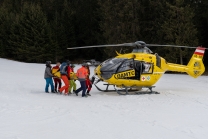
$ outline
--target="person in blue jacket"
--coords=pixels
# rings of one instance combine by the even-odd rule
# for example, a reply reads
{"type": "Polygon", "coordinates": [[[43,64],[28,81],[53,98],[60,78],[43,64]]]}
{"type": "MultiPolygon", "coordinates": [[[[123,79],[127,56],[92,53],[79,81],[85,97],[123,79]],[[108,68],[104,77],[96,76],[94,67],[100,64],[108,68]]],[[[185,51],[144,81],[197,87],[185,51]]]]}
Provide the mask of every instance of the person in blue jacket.
{"type": "Polygon", "coordinates": [[[48,93],[49,93],[49,90],[48,89],[50,84],[51,88],[51,92],[54,93],[55,93],[54,88],[52,76],[53,78],[53,75],[51,69],[52,65],[51,67],[51,62],[50,61],[46,61],[46,66],[44,75],[44,79],[46,80],[45,92],[48,93]]]}

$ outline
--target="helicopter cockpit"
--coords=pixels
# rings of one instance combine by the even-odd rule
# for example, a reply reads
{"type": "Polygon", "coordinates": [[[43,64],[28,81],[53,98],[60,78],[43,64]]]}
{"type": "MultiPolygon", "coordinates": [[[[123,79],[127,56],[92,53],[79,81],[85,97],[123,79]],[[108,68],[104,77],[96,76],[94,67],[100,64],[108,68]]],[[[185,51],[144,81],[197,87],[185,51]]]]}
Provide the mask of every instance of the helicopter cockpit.
{"type": "Polygon", "coordinates": [[[113,74],[115,74],[131,70],[135,70],[135,77],[134,77],[130,79],[134,79],[134,78],[139,80],[140,78],[141,73],[145,73],[150,74],[153,72],[153,64],[149,63],[145,63],[145,62],[132,59],[122,58],[113,58],[105,61],[99,66],[101,66],[100,70],[102,78],[106,80],[112,77],[113,74]]]}

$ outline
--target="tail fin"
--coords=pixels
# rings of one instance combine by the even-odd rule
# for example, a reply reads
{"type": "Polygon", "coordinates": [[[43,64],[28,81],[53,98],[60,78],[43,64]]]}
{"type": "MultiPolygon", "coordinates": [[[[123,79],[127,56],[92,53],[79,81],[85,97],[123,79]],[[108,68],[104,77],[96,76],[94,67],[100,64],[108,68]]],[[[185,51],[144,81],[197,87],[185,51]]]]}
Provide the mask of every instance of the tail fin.
{"type": "Polygon", "coordinates": [[[202,74],[204,73],[205,69],[204,65],[202,60],[204,55],[205,51],[206,48],[201,47],[197,47],[197,48],[191,58],[187,66],[188,68],[188,69],[187,73],[191,76],[195,78],[196,78],[202,74]]]}

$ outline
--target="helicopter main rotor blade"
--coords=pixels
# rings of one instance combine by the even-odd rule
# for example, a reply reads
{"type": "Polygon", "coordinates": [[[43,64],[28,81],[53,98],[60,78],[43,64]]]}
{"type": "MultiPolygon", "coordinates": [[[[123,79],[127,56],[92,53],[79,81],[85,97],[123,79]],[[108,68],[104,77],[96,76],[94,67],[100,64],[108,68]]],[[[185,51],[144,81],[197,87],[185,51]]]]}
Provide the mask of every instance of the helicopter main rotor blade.
{"type": "Polygon", "coordinates": [[[114,44],[104,45],[100,45],[88,46],[84,46],[78,47],[66,48],[69,49],[78,49],[89,48],[93,48],[106,47],[112,47],[116,46],[120,47],[125,46],[135,46],[135,43],[124,43],[122,44],[114,44]]]}
{"type": "MultiPolygon", "coordinates": [[[[116,44],[100,45],[86,46],[76,47],[66,48],[69,49],[80,49],[89,48],[93,48],[108,47],[117,47],[115,46],[120,47],[121,47],[128,46],[126,47],[130,46],[139,48],[148,47],[154,46],[157,47],[171,47],[186,48],[195,48],[195,49],[198,47],[186,46],[172,45],[168,45],[152,44],[146,44],[145,42],[141,41],[135,41],[137,42],[130,43],[116,44]]],[[[208,49],[208,48],[204,48],[207,49],[208,49]]]]}
{"type": "MultiPolygon", "coordinates": [[[[147,47],[155,46],[156,47],[172,47],[185,48],[195,48],[196,49],[198,47],[186,46],[172,45],[166,45],[152,44],[146,44],[147,47]]],[[[207,49],[208,49],[208,48],[204,48],[207,49]]]]}

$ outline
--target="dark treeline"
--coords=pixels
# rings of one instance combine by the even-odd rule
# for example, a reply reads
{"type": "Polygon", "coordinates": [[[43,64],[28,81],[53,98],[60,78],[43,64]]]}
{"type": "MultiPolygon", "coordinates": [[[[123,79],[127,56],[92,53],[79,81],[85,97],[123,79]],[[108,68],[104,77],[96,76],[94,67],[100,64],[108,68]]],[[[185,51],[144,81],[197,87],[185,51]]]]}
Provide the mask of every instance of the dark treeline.
{"type": "MultiPolygon", "coordinates": [[[[47,60],[56,61],[61,61],[68,59],[75,61],[79,61],[83,59],[90,59],[103,60],[116,55],[115,50],[120,50],[120,48],[113,47],[111,48],[95,48],[79,50],[67,50],[68,47],[105,44],[112,44],[130,42],[134,42],[140,40],[150,44],[169,44],[195,46],[201,45],[208,48],[208,1],[198,0],[0,0],[0,57],[12,59],[27,62],[42,63],[47,60]]],[[[165,47],[151,47],[150,49],[171,62],[183,64],[187,64],[195,49],[185,49],[165,47]]],[[[205,65],[208,66],[208,53],[206,51],[204,61],[205,65]]],[[[133,48],[122,48],[128,53],[133,48]]]]}

